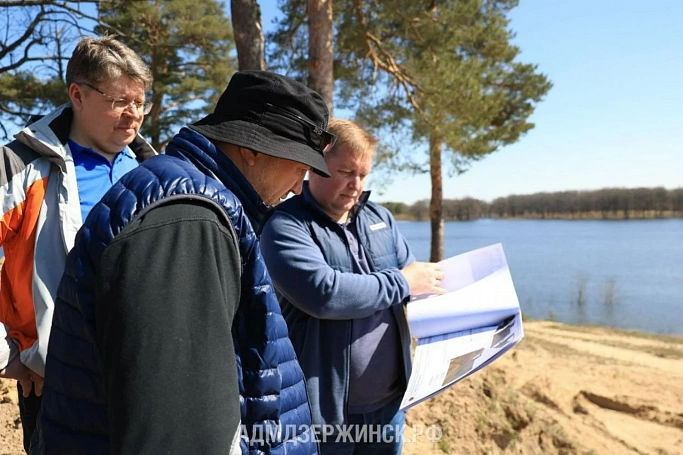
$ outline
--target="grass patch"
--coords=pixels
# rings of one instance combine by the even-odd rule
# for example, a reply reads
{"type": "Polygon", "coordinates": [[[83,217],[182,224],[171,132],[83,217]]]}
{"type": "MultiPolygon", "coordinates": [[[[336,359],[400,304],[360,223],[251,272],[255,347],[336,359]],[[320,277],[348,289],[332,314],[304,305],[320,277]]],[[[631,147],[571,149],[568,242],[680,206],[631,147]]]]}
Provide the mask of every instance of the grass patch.
{"type": "Polygon", "coordinates": [[[451,446],[448,440],[447,440],[443,438],[439,440],[438,445],[439,449],[444,453],[451,453],[451,446]]]}

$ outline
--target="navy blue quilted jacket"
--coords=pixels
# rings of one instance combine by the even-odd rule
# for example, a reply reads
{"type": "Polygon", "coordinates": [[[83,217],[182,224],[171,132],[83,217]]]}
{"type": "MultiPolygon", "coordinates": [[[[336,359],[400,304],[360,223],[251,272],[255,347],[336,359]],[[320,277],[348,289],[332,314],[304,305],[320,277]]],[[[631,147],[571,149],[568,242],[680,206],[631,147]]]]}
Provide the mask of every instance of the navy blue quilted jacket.
{"type": "Polygon", "coordinates": [[[242,453],[306,455],[318,453],[311,427],[311,418],[303,375],[287,333],[287,326],[281,314],[266,267],[262,259],[256,234],[268,208],[235,166],[202,135],[185,128],[169,144],[166,156],[154,157],[122,178],[94,208],[77,236],[74,248],[68,257],[65,272],[58,292],[48,353],[42,411],[38,433],[34,438],[31,453],[61,453],[98,454],[109,453],[108,421],[101,358],[95,331],[94,312],[95,279],[102,252],[120,232],[145,209],[168,197],[206,197],[223,207],[230,219],[237,235],[242,266],[240,303],[233,323],[233,335],[237,364],[243,434],[241,445],[242,453]]]}

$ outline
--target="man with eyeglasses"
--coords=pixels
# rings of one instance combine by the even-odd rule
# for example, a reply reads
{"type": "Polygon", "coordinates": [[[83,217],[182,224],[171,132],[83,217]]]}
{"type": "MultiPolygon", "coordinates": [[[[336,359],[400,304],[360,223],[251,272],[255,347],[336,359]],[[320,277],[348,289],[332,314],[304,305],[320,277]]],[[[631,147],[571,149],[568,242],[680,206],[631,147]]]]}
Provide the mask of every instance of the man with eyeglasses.
{"type": "Polygon", "coordinates": [[[377,139],[351,120],[330,120],[329,130],[338,137],[336,143],[325,156],[331,178],[311,175],[301,194],[280,204],[265,225],[261,240],[262,252],[275,286],[281,295],[281,306],[288,325],[290,337],[306,377],[314,424],[321,428],[320,454],[324,455],[339,454],[364,454],[393,455],[401,453],[404,416],[399,407],[411,370],[410,334],[404,311],[410,295],[445,292],[438,284],[443,275],[437,264],[416,261],[388,210],[368,200],[370,192],[363,189],[371,168],[377,139]]]}
{"type": "Polygon", "coordinates": [[[139,161],[157,154],[137,133],[149,107],[145,102],[145,92],[152,84],[152,74],[136,53],[115,39],[106,38],[84,38],[77,45],[68,63],[66,77],[70,102],[25,127],[12,142],[0,147],[3,165],[0,169],[0,198],[3,202],[0,240],[5,256],[0,294],[0,331],[4,331],[0,345],[0,377],[18,379],[20,415],[24,434],[24,446],[27,451],[38,411],[55,298],[67,255],[73,244],[76,233],[92,208],[106,191],[124,174],[137,166],[139,161]]]}
{"type": "Polygon", "coordinates": [[[43,406],[34,453],[98,454],[102,453],[227,454],[243,453],[309,455],[317,452],[303,377],[261,253],[258,238],[263,221],[273,205],[292,192],[299,195],[306,172],[329,176],[324,156],[336,138],[327,130],[328,110],[320,95],[288,77],[261,71],[236,72],[211,114],[183,129],[169,142],[164,155],[152,158],[124,176],[92,210],[68,258],[56,305],[48,357],[43,406]]]}

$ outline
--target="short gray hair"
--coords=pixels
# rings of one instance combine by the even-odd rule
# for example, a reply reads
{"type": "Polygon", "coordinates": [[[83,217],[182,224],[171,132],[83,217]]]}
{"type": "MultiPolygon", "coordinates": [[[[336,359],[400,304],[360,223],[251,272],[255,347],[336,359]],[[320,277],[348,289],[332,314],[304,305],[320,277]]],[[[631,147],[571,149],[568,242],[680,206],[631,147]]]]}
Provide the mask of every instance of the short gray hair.
{"type": "Polygon", "coordinates": [[[143,86],[145,91],[151,88],[153,81],[151,71],[141,58],[131,49],[112,37],[105,36],[100,38],[85,37],[79,41],[67,65],[66,78],[67,85],[81,82],[106,83],[117,79],[123,75],[127,76],[143,86]]]}

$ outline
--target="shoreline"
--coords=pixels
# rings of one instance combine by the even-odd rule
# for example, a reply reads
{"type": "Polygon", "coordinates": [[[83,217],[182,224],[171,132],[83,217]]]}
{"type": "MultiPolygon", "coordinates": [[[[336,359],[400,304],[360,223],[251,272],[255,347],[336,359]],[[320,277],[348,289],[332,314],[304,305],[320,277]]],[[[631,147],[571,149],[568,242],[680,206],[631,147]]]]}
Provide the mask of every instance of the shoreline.
{"type": "MultiPolygon", "coordinates": [[[[661,215],[649,214],[645,214],[631,215],[626,217],[621,214],[610,214],[604,215],[598,212],[597,213],[579,214],[570,214],[566,213],[554,214],[532,214],[520,216],[486,216],[466,218],[444,218],[444,222],[463,222],[481,220],[552,220],[575,221],[630,221],[683,219],[683,213],[665,214],[661,215]]],[[[430,218],[420,218],[412,217],[400,214],[393,214],[394,218],[398,221],[429,222],[430,218]]]]}

